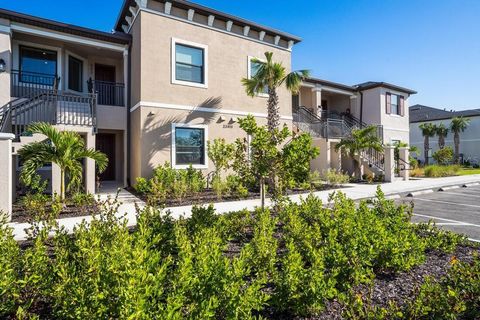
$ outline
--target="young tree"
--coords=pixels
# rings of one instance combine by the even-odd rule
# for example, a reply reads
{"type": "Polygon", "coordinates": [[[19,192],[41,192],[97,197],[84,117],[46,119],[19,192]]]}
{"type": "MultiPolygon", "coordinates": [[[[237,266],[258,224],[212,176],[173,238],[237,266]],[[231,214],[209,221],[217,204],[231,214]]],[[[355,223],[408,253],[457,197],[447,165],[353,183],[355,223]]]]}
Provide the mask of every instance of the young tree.
{"type": "Polygon", "coordinates": [[[452,133],[453,131],[454,137],[454,145],[455,149],[454,154],[455,163],[459,164],[459,159],[460,151],[459,153],[460,145],[460,133],[465,131],[468,126],[470,122],[470,119],[465,118],[461,117],[455,117],[451,120],[450,129],[452,133]]]}
{"type": "Polygon", "coordinates": [[[447,136],[449,132],[449,129],[442,123],[440,123],[436,128],[436,134],[438,137],[438,144],[440,149],[443,149],[445,146],[445,139],[447,136]]]}
{"type": "Polygon", "coordinates": [[[430,138],[435,136],[437,130],[435,125],[431,123],[422,123],[419,127],[421,130],[424,137],[424,147],[425,161],[425,165],[429,165],[429,151],[430,147],[429,144],[429,140],[430,138]]]}
{"type": "Polygon", "coordinates": [[[32,181],[32,178],[38,169],[49,163],[55,163],[60,167],[61,177],[60,196],[63,201],[65,198],[65,176],[69,177],[68,189],[81,184],[83,171],[81,159],[88,158],[95,160],[99,172],[103,172],[106,168],[108,163],[108,159],[106,155],[93,149],[86,149],[83,138],[77,132],[65,131],[61,132],[48,123],[34,123],[27,129],[33,134],[42,134],[46,136],[46,140],[39,142],[34,142],[26,145],[18,151],[20,157],[24,162],[20,178],[25,185],[29,185],[32,181]]]}
{"type": "Polygon", "coordinates": [[[342,150],[346,153],[353,159],[354,167],[354,173],[357,178],[360,175],[358,174],[360,165],[356,158],[358,156],[364,151],[370,149],[380,152],[384,150],[382,143],[380,139],[376,134],[377,127],[373,126],[369,126],[365,128],[353,130],[351,136],[343,139],[335,146],[335,151],[342,150]]]}
{"type": "Polygon", "coordinates": [[[235,149],[235,145],[226,143],[225,139],[219,138],[207,142],[207,152],[208,156],[213,163],[215,167],[215,177],[220,177],[222,172],[228,169],[233,158],[234,153],[235,149]]]}
{"type": "MultiPolygon", "coordinates": [[[[274,129],[279,129],[280,124],[279,101],[277,90],[284,83],[289,91],[295,94],[299,91],[302,80],[309,76],[309,71],[305,70],[295,71],[287,74],[285,67],[280,63],[273,61],[273,52],[265,52],[266,62],[256,59],[255,58],[252,62],[259,65],[258,71],[249,79],[247,78],[242,79],[242,82],[248,95],[254,97],[259,94],[264,93],[267,89],[268,97],[268,130],[272,133],[274,129]]],[[[276,135],[272,134],[270,138],[275,139],[276,135]]]]}

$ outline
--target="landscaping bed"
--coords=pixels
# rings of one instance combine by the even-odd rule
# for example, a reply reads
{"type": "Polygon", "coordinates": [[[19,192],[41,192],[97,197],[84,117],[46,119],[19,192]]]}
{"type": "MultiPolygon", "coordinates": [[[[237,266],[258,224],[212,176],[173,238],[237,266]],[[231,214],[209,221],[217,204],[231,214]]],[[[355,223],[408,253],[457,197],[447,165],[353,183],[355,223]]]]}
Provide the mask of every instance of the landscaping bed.
{"type": "MultiPolygon", "coordinates": [[[[249,200],[256,199],[260,199],[260,193],[258,192],[250,191],[246,194],[242,196],[234,195],[223,195],[219,198],[216,192],[211,189],[206,189],[194,195],[186,195],[184,198],[180,199],[169,198],[164,200],[156,200],[145,194],[137,192],[135,188],[130,187],[125,189],[139,198],[143,201],[153,205],[167,207],[173,207],[195,205],[203,205],[212,203],[223,202],[249,200]]],[[[302,189],[286,190],[283,195],[292,195],[303,194],[307,195],[312,192],[323,191],[346,188],[347,186],[323,184],[321,186],[313,187],[310,189],[302,189]]]]}
{"type": "Polygon", "coordinates": [[[58,198],[53,200],[51,195],[41,194],[30,194],[19,197],[12,207],[12,217],[11,222],[19,223],[30,222],[37,220],[47,220],[50,218],[63,218],[89,216],[97,213],[100,211],[100,207],[93,195],[83,194],[77,194],[61,201],[58,198]]]}
{"type": "Polygon", "coordinates": [[[131,318],[154,319],[252,319],[260,316],[271,319],[385,319],[478,318],[480,307],[480,250],[462,237],[427,224],[410,224],[411,208],[386,200],[379,190],[376,199],[358,204],[339,192],[332,196],[328,205],[311,195],[299,205],[280,200],[273,210],[241,211],[217,216],[213,207],[195,207],[189,219],[173,220],[168,213],[148,207],[138,213],[138,227],[131,229],[115,215],[115,203],[101,210],[89,225],[81,224],[71,236],[49,224],[51,228],[35,232],[27,247],[20,248],[5,225],[0,225],[0,248],[4,254],[0,260],[0,287],[6,288],[0,297],[0,318],[39,317],[43,319],[120,319],[131,318]]]}

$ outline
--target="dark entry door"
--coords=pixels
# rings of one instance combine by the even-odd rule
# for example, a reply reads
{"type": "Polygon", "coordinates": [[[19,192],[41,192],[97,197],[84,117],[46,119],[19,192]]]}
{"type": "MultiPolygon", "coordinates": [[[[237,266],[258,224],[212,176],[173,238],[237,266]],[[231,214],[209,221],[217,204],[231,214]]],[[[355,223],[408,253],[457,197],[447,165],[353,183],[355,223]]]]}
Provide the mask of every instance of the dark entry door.
{"type": "Polygon", "coordinates": [[[115,149],[115,134],[100,133],[96,135],[96,149],[101,152],[107,155],[109,162],[107,167],[105,171],[99,175],[101,181],[112,181],[116,180],[115,173],[116,169],[115,156],[116,147],[115,149]]]}
{"type": "Polygon", "coordinates": [[[102,105],[115,105],[116,89],[115,85],[116,79],[115,66],[105,65],[99,64],[95,64],[95,89],[98,94],[98,103],[102,105]]]}

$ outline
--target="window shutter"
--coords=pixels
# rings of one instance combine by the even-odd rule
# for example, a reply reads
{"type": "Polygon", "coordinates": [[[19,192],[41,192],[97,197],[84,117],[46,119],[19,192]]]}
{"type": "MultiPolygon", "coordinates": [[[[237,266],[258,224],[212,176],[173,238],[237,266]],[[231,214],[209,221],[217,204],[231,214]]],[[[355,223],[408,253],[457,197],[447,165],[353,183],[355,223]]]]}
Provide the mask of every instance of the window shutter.
{"type": "Polygon", "coordinates": [[[386,114],[391,114],[391,93],[386,93],[386,114]]]}
{"type": "Polygon", "coordinates": [[[404,116],[405,114],[404,102],[404,98],[403,96],[399,96],[399,112],[400,116],[404,116]]]}

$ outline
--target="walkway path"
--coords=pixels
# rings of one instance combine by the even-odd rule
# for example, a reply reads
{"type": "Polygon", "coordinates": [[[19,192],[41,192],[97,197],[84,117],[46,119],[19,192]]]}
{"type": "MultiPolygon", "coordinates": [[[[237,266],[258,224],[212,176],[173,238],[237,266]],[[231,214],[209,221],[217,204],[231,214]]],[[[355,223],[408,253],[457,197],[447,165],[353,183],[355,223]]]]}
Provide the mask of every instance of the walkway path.
{"type": "MultiPolygon", "coordinates": [[[[464,176],[429,179],[418,179],[407,181],[396,181],[392,183],[387,183],[381,184],[381,188],[387,196],[407,193],[429,189],[437,189],[442,187],[480,182],[480,175],[471,175],[469,176],[464,176]]],[[[118,198],[122,203],[119,208],[117,213],[119,217],[124,216],[128,221],[128,226],[134,226],[136,223],[136,205],[140,208],[144,208],[147,204],[122,188],[118,193],[118,198]]],[[[213,204],[218,214],[241,210],[245,209],[252,210],[261,205],[259,199],[248,200],[217,203],[213,204]]],[[[355,200],[373,197],[377,189],[377,185],[360,184],[347,184],[346,188],[338,189],[346,194],[350,198],[355,200]]],[[[79,224],[83,219],[87,222],[92,221],[92,216],[86,217],[75,217],[58,219],[59,224],[71,232],[75,226],[79,224]]],[[[26,239],[26,234],[24,230],[30,226],[28,223],[10,223],[9,225],[13,228],[16,241],[21,241],[26,239]]],[[[192,206],[165,208],[171,212],[172,217],[177,218],[183,215],[187,217],[190,215],[192,206]]],[[[115,198],[117,190],[111,187],[106,188],[98,195],[101,201],[110,198],[115,198]]],[[[314,195],[326,202],[329,196],[334,190],[323,191],[315,192],[314,195]]],[[[295,202],[299,202],[302,197],[304,198],[308,195],[293,195],[289,198],[295,202]]],[[[271,205],[271,201],[267,198],[266,205],[271,205]]]]}

